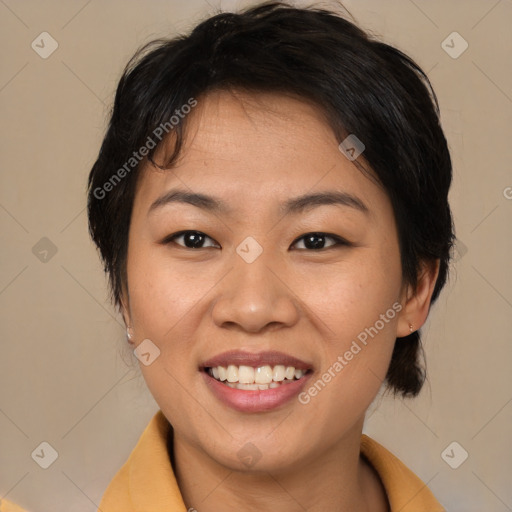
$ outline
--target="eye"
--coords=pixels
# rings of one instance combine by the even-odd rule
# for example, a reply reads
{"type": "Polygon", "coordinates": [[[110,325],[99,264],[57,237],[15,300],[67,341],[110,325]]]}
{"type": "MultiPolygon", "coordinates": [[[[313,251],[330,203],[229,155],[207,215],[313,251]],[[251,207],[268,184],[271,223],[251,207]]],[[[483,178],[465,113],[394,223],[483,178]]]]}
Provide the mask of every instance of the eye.
{"type": "Polygon", "coordinates": [[[178,243],[178,245],[182,246],[189,249],[200,249],[210,247],[215,247],[215,245],[205,246],[203,244],[205,239],[214,240],[205,234],[199,231],[186,230],[167,236],[162,242],[163,245],[168,244],[177,240],[183,238],[184,243],[178,243]]]}
{"type": "MultiPolygon", "coordinates": [[[[174,243],[187,249],[199,249],[211,247],[220,247],[214,240],[203,232],[191,230],[185,230],[167,236],[161,243],[165,245],[170,243],[174,243]],[[215,244],[203,245],[206,239],[211,240],[215,244]],[[179,239],[183,239],[182,243],[175,242],[179,239]]],[[[317,251],[327,249],[338,246],[349,246],[352,244],[338,236],[320,232],[314,232],[308,233],[297,239],[292,246],[303,240],[304,248],[298,248],[301,250],[307,249],[317,251]],[[325,241],[329,239],[335,242],[325,247],[325,241]]]]}
{"type": "Polygon", "coordinates": [[[325,233],[317,232],[305,234],[295,241],[293,245],[297,244],[299,241],[304,240],[304,245],[306,249],[317,250],[328,249],[333,247],[342,245],[349,246],[350,243],[338,236],[325,233]],[[325,247],[325,240],[327,239],[334,240],[334,243],[329,246],[325,247]]]}

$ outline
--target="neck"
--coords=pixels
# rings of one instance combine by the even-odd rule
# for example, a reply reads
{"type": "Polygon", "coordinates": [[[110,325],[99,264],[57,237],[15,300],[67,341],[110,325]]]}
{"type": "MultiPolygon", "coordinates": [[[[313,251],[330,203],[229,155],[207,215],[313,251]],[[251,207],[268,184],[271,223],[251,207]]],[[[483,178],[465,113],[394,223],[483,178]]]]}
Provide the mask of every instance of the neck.
{"type": "Polygon", "coordinates": [[[361,512],[387,512],[389,507],[384,489],[376,472],[360,454],[361,423],[351,434],[322,454],[315,454],[314,459],[301,459],[298,463],[284,469],[252,471],[239,471],[221,464],[174,432],[169,441],[174,472],[185,503],[189,510],[195,509],[199,512],[238,512],[242,510],[277,510],[285,512],[334,510],[338,512],[357,510],[361,512]]]}

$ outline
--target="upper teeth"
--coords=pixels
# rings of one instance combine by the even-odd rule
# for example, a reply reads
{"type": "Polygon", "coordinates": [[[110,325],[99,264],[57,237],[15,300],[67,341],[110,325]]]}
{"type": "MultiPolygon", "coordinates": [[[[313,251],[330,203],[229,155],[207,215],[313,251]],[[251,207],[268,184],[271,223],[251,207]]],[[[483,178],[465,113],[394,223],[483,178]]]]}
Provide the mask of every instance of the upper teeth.
{"type": "Polygon", "coordinates": [[[227,381],[230,383],[234,383],[238,382],[242,384],[269,384],[273,381],[280,382],[286,379],[291,380],[295,378],[298,379],[306,374],[307,370],[296,369],[292,366],[277,365],[272,368],[268,365],[255,368],[248,366],[240,365],[242,366],[228,365],[227,367],[219,366],[211,368],[210,371],[214,378],[221,381],[227,381]]]}

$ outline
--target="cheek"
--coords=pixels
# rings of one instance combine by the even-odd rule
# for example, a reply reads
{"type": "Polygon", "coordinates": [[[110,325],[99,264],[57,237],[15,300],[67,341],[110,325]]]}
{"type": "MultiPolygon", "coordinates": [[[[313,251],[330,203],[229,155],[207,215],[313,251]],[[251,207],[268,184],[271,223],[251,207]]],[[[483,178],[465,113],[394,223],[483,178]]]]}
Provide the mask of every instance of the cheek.
{"type": "Polygon", "coordinates": [[[189,396],[185,390],[195,371],[195,367],[190,364],[191,352],[194,338],[192,325],[196,308],[206,291],[206,282],[201,286],[190,276],[190,272],[184,272],[183,266],[175,263],[170,264],[170,258],[165,258],[161,251],[148,246],[131,253],[127,268],[130,297],[130,308],[137,341],[148,339],[158,347],[159,356],[149,365],[140,364],[141,372],[148,388],[155,400],[166,413],[167,417],[176,418],[183,416],[183,411],[190,407],[189,396]]]}
{"type": "Polygon", "coordinates": [[[200,279],[196,272],[191,272],[192,267],[190,263],[178,262],[166,256],[165,251],[160,248],[156,249],[149,245],[132,252],[128,264],[128,279],[130,295],[130,307],[134,325],[139,328],[140,334],[162,340],[171,333],[176,322],[190,311],[204,296],[207,289],[207,284],[204,279],[200,279]]]}
{"type": "MultiPolygon", "coordinates": [[[[314,277],[301,280],[302,284],[300,291],[301,296],[305,297],[305,301],[322,319],[331,330],[331,334],[340,335],[342,340],[356,336],[365,328],[374,324],[392,305],[399,298],[401,286],[401,268],[398,254],[382,252],[364,248],[354,257],[333,267],[320,268],[310,274],[314,277]]],[[[395,322],[388,322],[385,331],[395,322]]],[[[392,321],[396,317],[391,310],[392,321]]]]}
{"type": "Polygon", "coordinates": [[[363,411],[370,404],[382,383],[385,377],[396,338],[396,329],[398,314],[402,307],[398,301],[401,285],[401,267],[397,250],[383,249],[381,252],[368,251],[350,265],[341,266],[339,271],[331,274],[330,279],[317,275],[323,285],[308,292],[308,306],[317,313],[326,335],[316,348],[322,355],[322,372],[318,385],[311,389],[312,395],[324,395],[318,402],[339,403],[336,414],[346,408],[363,411]]]}
{"type": "MultiPolygon", "coordinates": [[[[199,324],[202,320],[209,296],[208,292],[218,279],[207,263],[203,265],[172,259],[160,248],[147,244],[147,247],[140,247],[130,253],[127,270],[130,296],[130,308],[137,341],[148,339],[157,346],[160,352],[158,358],[149,366],[140,365],[142,373],[151,392],[159,404],[170,394],[177,405],[184,396],[182,385],[194,377],[198,369],[190,363],[198,336],[197,332],[199,324]]],[[[169,403],[167,407],[175,407],[169,403]]]]}

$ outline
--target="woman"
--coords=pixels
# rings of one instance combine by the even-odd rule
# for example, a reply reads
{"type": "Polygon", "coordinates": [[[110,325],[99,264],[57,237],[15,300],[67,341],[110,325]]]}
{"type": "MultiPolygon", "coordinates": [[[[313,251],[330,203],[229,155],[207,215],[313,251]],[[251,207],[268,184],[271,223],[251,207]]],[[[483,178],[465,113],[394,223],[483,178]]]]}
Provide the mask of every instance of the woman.
{"type": "Polygon", "coordinates": [[[114,301],[120,308],[146,383],[160,409],[142,435],[131,456],[107,488],[99,507],[103,511],[232,511],[236,510],[418,512],[444,510],[425,485],[390,452],[362,433],[365,413],[383,383],[398,396],[417,396],[424,381],[419,331],[446,281],[454,228],[447,198],[451,180],[450,154],[439,122],[437,101],[426,76],[411,59],[388,45],[372,39],[352,23],[327,10],[266,3],[236,14],[222,13],[200,23],[189,35],[149,44],[130,61],[119,84],[108,131],[90,175],[88,210],[91,236],[100,250],[110,281],[114,301]]]}

